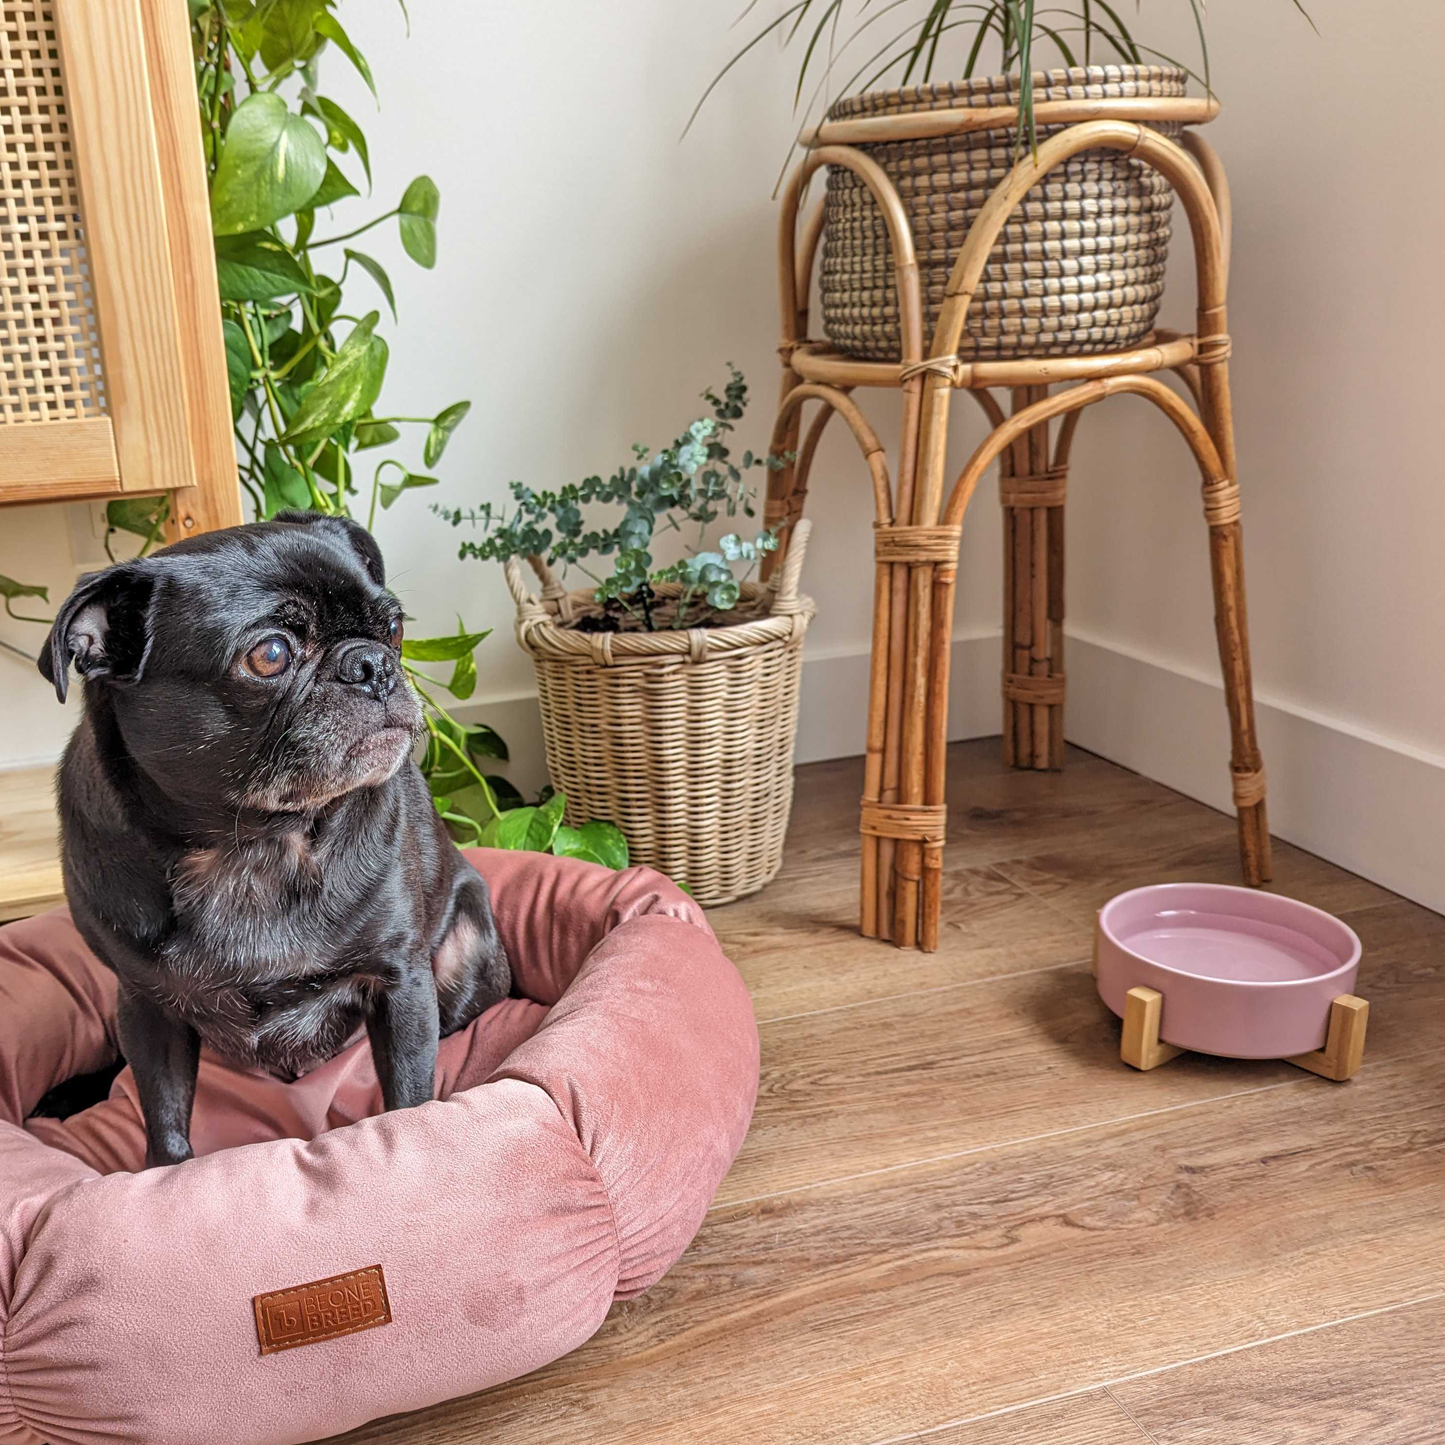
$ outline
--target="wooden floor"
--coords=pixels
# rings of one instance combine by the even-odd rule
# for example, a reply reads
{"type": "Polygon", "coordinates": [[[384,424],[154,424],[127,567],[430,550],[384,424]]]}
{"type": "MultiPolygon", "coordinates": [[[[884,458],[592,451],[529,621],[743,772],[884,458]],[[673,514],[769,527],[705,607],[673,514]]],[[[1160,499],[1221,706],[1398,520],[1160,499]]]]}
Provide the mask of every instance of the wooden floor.
{"type": "Polygon", "coordinates": [[[1445,920],[1310,855],[1277,844],[1275,888],[1345,916],[1366,944],[1358,991],[1373,1004],[1365,1065],[1354,1082],[1334,1085],[1282,1063],[1242,1063],[1187,1055],[1145,1076],[1118,1062],[1119,1026],[1097,1000],[1087,964],[1094,911],[1114,892],[1151,880],[1237,881],[1233,820],[1076,749],[1062,775],[1005,772],[994,740],[952,749],[943,947],[931,957],[861,940],[855,930],[857,761],[801,768],[786,870],[763,895],[711,915],[753,993],[762,1034],[762,1086],[752,1131],[697,1239],[674,1270],[644,1298],[615,1307],[598,1336],[573,1355],[515,1384],[347,1436],[354,1442],[608,1445],[612,1442],[871,1445],[923,1437],[937,1445],[1413,1445],[1445,1441],[1445,920]]]}

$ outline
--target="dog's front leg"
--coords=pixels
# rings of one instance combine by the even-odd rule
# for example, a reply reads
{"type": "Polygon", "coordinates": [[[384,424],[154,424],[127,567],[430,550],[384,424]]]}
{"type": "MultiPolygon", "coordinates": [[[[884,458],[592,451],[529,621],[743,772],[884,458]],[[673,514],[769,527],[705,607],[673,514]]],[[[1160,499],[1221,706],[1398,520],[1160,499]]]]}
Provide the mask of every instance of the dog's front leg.
{"type": "Polygon", "coordinates": [[[146,1130],[146,1167],[180,1163],[192,1157],[189,1130],[196,1085],[200,1042],[194,1030],[149,998],[121,984],[118,996],[118,1027],[120,1048],[135,1077],[146,1130]]]}
{"type": "Polygon", "coordinates": [[[439,1016],[437,991],[428,959],[405,970],[394,984],[377,994],[367,1024],[376,1070],[387,1110],[410,1107],[433,1099],[439,1032],[439,1016]]]}

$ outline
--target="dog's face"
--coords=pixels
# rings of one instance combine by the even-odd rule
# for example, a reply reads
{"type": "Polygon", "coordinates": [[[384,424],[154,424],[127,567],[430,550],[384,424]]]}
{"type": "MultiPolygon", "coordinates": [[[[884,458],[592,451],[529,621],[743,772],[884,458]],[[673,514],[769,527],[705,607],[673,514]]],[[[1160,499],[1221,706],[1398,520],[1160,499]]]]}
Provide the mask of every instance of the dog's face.
{"type": "Polygon", "coordinates": [[[59,613],[39,666],[64,701],[71,662],[91,687],[106,689],[128,755],[166,795],[185,807],[202,811],[309,812],[350,791],[383,783],[403,764],[422,726],[421,709],[400,665],[401,607],[385,587],[383,561],[371,535],[350,520],[290,512],[275,520],[189,538],[151,556],[84,577],[59,613]]]}

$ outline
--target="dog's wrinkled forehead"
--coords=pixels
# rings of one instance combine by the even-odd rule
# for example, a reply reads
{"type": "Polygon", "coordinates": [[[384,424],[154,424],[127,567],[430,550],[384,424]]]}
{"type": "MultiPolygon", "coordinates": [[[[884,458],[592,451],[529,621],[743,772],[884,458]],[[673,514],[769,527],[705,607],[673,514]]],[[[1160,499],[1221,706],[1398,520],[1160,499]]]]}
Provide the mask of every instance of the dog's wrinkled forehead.
{"type": "Polygon", "coordinates": [[[276,521],[215,533],[177,543],[156,556],[166,558],[165,582],[156,616],[157,629],[171,644],[195,643],[217,660],[245,642],[258,628],[279,627],[321,647],[350,637],[383,633],[396,604],[384,587],[380,559],[368,535],[365,549],[353,541],[352,531],[363,532],[354,523],[325,519],[312,523],[276,521]]]}

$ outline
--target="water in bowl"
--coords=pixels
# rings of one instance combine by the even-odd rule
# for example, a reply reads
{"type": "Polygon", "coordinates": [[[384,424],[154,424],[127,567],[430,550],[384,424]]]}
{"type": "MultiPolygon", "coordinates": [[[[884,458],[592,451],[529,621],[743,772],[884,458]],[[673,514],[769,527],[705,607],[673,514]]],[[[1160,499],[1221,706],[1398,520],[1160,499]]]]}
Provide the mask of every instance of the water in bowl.
{"type": "Polygon", "coordinates": [[[1339,968],[1343,961],[1318,942],[1288,927],[1233,915],[1192,910],[1168,910],[1142,920],[1138,928],[1119,939],[1126,948],[1150,961],[1185,973],[1233,981],[1265,983],[1283,983],[1316,977],[1339,968]]]}

